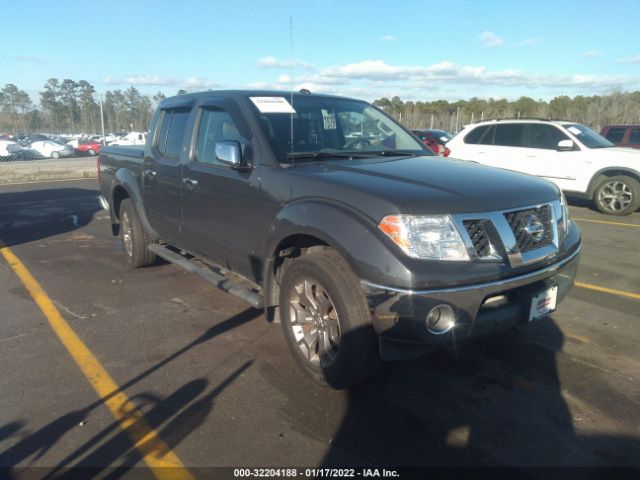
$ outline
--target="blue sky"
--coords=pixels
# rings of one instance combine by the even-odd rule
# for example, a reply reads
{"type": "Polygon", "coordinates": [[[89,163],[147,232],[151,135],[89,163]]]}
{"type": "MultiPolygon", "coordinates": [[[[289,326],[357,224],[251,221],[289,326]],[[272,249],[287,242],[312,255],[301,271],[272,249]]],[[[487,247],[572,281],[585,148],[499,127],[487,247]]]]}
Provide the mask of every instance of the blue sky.
{"type": "Polygon", "coordinates": [[[512,1],[484,0],[411,1],[287,0],[253,1],[138,0],[103,2],[8,0],[2,2],[2,49],[0,53],[0,86],[11,82],[28,91],[35,100],[45,81],[51,77],[89,80],[101,92],[134,85],[145,93],[224,88],[290,88],[291,57],[289,19],[293,18],[293,87],[368,99],[397,95],[405,100],[466,99],[473,96],[515,99],[523,95],[547,100],[557,95],[603,94],[618,90],[640,90],[640,0],[593,1],[555,0],[512,1]]]}

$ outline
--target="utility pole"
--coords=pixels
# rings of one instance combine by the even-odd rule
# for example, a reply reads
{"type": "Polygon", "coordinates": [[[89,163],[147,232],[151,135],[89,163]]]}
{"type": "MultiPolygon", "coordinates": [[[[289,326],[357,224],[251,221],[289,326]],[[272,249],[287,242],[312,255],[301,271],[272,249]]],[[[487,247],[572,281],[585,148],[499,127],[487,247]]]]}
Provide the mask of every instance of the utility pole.
{"type": "Polygon", "coordinates": [[[106,144],[105,134],[104,123],[103,104],[102,97],[102,93],[100,93],[99,96],[100,113],[101,121],[102,141],[103,146],[107,145],[106,144]]]}

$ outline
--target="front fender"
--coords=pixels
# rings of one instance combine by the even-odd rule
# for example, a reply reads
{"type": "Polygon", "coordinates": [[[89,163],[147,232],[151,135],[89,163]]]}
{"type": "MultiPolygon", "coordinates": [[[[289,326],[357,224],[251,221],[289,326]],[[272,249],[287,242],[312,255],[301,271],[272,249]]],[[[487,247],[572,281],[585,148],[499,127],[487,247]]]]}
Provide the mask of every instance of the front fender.
{"type": "Polygon", "coordinates": [[[118,199],[117,191],[121,188],[125,190],[127,197],[131,200],[143,228],[148,235],[154,240],[158,240],[160,238],[148,221],[145,211],[142,197],[137,179],[133,173],[127,169],[119,169],[114,176],[110,188],[110,213],[112,225],[119,225],[119,220],[117,210],[121,199],[118,199]]]}
{"type": "MultiPolygon", "coordinates": [[[[313,200],[302,200],[288,205],[279,212],[270,225],[262,256],[265,260],[263,277],[265,290],[265,300],[267,306],[277,305],[276,290],[274,286],[274,268],[277,250],[284,240],[294,235],[306,235],[318,238],[341,254],[359,278],[371,278],[371,269],[383,265],[394,270],[393,275],[405,276],[409,271],[391,253],[381,238],[375,233],[377,228],[374,221],[347,205],[321,199],[313,200]],[[358,245],[366,245],[366,252],[354,252],[358,245]]],[[[381,276],[390,272],[379,272],[381,276]]]]}

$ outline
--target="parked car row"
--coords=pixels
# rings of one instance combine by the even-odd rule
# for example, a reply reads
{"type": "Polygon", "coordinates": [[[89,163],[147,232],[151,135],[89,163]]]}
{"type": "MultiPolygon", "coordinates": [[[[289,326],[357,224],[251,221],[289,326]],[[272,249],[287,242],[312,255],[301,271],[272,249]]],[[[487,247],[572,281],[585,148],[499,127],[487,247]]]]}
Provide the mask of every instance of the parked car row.
{"type": "Polygon", "coordinates": [[[110,134],[103,137],[99,135],[85,136],[72,136],[37,134],[19,134],[14,136],[4,135],[0,136],[0,161],[30,160],[51,158],[56,159],[63,157],[80,156],[86,155],[91,156],[97,155],[104,144],[113,145],[143,145],[146,141],[146,132],[119,132],[115,134],[110,134]]]}

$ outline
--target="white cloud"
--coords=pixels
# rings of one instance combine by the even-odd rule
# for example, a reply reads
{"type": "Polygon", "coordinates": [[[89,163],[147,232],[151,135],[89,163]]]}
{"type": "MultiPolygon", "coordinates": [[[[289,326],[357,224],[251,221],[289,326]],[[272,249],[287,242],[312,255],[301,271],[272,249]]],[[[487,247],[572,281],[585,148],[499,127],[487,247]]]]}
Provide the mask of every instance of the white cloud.
{"type": "Polygon", "coordinates": [[[256,61],[256,65],[261,68],[281,68],[279,69],[293,68],[314,69],[315,67],[313,64],[296,59],[292,60],[284,60],[271,56],[267,56],[261,58],[256,61]]]}
{"type": "Polygon", "coordinates": [[[532,37],[514,44],[515,47],[520,47],[535,46],[541,44],[544,40],[540,37],[532,37]]]}
{"type": "MultiPolygon", "coordinates": [[[[312,91],[347,95],[351,92],[369,92],[361,96],[371,99],[397,92],[403,99],[412,96],[419,98],[432,97],[440,92],[459,92],[459,98],[470,96],[475,92],[492,90],[498,92],[519,91],[516,95],[521,96],[523,89],[535,91],[540,95],[555,95],[560,91],[570,94],[574,92],[606,92],[618,89],[623,90],[640,87],[640,76],[562,75],[534,74],[515,69],[491,70],[484,66],[460,65],[448,61],[427,65],[399,65],[389,64],[381,60],[366,60],[355,63],[329,66],[315,73],[293,78],[294,91],[304,87],[312,91]]],[[[289,76],[281,75],[275,83],[260,84],[258,87],[288,90],[291,85],[289,76]]]]}
{"type": "Polygon", "coordinates": [[[183,88],[190,90],[194,90],[210,88],[217,88],[221,86],[218,82],[198,77],[190,77],[183,79],[146,75],[132,75],[123,77],[107,77],[103,78],[102,83],[106,85],[125,85],[148,86],[171,87],[183,88]]]}
{"type": "Polygon", "coordinates": [[[586,58],[594,58],[599,57],[603,55],[602,51],[598,50],[590,50],[583,52],[581,55],[581,57],[586,58]]]}
{"type": "Polygon", "coordinates": [[[503,38],[490,31],[486,31],[482,33],[478,37],[482,43],[484,47],[492,48],[502,46],[504,42],[503,38]]]}
{"type": "Polygon", "coordinates": [[[623,64],[627,64],[640,63],[640,54],[632,57],[627,57],[619,59],[617,63],[623,64]]]}
{"type": "Polygon", "coordinates": [[[379,41],[380,40],[384,42],[394,42],[396,39],[394,35],[386,35],[379,37],[379,41]]]}

